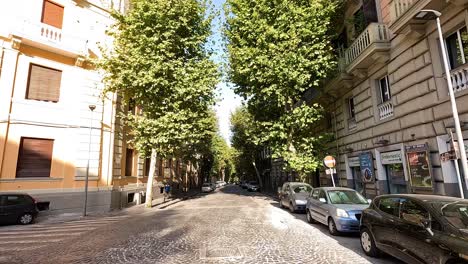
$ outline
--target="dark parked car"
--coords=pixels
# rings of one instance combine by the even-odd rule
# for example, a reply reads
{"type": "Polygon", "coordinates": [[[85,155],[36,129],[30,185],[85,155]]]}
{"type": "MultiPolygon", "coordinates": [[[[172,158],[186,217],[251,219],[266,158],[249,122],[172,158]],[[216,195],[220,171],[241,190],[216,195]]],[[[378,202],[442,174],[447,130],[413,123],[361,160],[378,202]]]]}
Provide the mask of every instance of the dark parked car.
{"type": "Polygon", "coordinates": [[[401,194],[403,195],[385,195],[376,197],[368,209],[363,211],[360,228],[361,246],[365,253],[370,256],[378,256],[380,251],[387,253],[407,263],[440,263],[445,264],[468,263],[468,201],[463,199],[443,196],[401,194]]]}
{"type": "Polygon", "coordinates": [[[256,192],[260,190],[260,187],[258,183],[254,181],[250,181],[247,186],[247,190],[251,192],[256,192]]]}
{"type": "Polygon", "coordinates": [[[17,223],[25,225],[32,223],[34,219],[37,215],[39,210],[38,209],[36,200],[30,196],[26,194],[16,193],[2,193],[0,196],[0,223],[17,223]]]}

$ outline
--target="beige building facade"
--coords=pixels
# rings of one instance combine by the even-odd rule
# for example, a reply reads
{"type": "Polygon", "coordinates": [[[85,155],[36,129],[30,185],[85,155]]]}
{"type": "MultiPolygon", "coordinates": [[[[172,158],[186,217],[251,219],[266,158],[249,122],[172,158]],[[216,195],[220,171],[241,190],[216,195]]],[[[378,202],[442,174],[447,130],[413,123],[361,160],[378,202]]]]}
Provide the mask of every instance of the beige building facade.
{"type": "MultiPolygon", "coordinates": [[[[337,153],[339,185],[355,188],[370,198],[380,194],[393,193],[421,193],[460,196],[460,186],[467,190],[466,180],[468,175],[463,175],[460,162],[449,157],[454,147],[450,136],[454,126],[446,78],[453,82],[464,138],[468,139],[468,18],[467,0],[353,0],[346,2],[345,22],[336,45],[340,52],[339,68],[334,78],[325,82],[322,95],[311,99],[321,102],[330,114],[331,120],[328,130],[337,136],[330,152],[337,153]],[[435,20],[425,21],[414,19],[422,9],[440,10],[443,35],[447,47],[446,52],[450,61],[450,76],[445,75],[435,20]],[[461,185],[457,172],[461,174],[461,185]]],[[[320,179],[322,185],[330,185],[330,177],[321,172],[320,179]]]]}
{"type": "Polygon", "coordinates": [[[103,87],[100,74],[94,69],[90,61],[100,56],[99,46],[110,43],[104,31],[113,23],[109,13],[112,9],[124,12],[124,1],[110,0],[106,1],[92,0],[21,0],[19,1],[2,1],[0,11],[0,191],[16,191],[29,193],[39,200],[51,201],[51,211],[67,212],[80,210],[83,206],[85,177],[89,176],[88,210],[108,210],[111,204],[113,145],[114,140],[115,96],[111,95],[103,99],[101,95],[103,87]],[[90,105],[95,107],[94,111],[90,111],[90,105]]]}

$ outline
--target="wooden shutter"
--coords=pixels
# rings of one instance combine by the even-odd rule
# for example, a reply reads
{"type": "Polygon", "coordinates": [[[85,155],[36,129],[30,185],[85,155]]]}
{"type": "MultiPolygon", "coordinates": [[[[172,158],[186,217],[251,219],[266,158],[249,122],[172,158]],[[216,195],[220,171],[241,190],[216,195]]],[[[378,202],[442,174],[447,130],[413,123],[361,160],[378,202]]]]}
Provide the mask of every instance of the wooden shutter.
{"type": "Polygon", "coordinates": [[[21,138],[18,161],[16,175],[16,177],[50,177],[52,154],[54,140],[48,139],[26,138],[21,138]]]}
{"type": "Polygon", "coordinates": [[[64,7],[57,4],[53,2],[48,0],[44,0],[42,16],[41,22],[57,28],[62,29],[63,20],[64,8],[64,7]]]}
{"type": "Polygon", "coordinates": [[[378,16],[376,6],[376,1],[374,0],[363,0],[363,7],[362,5],[364,16],[366,21],[366,25],[368,25],[373,22],[378,22],[378,16]]]}
{"type": "Polygon", "coordinates": [[[27,99],[47,101],[58,102],[60,95],[60,86],[62,73],[61,71],[33,64],[31,64],[30,69],[29,76],[27,93],[26,97],[27,99]]]}

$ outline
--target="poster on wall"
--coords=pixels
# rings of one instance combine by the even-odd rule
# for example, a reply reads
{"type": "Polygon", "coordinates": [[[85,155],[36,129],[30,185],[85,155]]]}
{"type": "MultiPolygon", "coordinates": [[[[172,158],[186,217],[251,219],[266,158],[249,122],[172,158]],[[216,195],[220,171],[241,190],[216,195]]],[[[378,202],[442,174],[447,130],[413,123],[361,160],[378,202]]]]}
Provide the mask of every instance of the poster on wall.
{"type": "Polygon", "coordinates": [[[375,181],[373,164],[373,160],[372,153],[370,152],[364,152],[366,153],[362,153],[359,155],[360,169],[361,169],[362,181],[366,183],[370,183],[375,181]]]}
{"type": "Polygon", "coordinates": [[[422,145],[408,146],[406,148],[406,156],[407,160],[411,186],[414,188],[433,188],[433,182],[431,168],[429,160],[429,152],[427,144],[420,144],[422,145]]]}

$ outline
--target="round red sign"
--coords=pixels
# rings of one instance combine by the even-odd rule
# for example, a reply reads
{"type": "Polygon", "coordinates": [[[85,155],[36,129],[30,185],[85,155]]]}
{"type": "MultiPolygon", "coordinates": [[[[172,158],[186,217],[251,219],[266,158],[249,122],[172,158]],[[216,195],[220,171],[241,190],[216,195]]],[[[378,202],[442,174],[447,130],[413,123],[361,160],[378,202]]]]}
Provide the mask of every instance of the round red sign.
{"type": "Polygon", "coordinates": [[[326,156],[323,161],[324,165],[328,168],[334,168],[336,165],[336,161],[334,157],[332,156],[326,156]]]}

